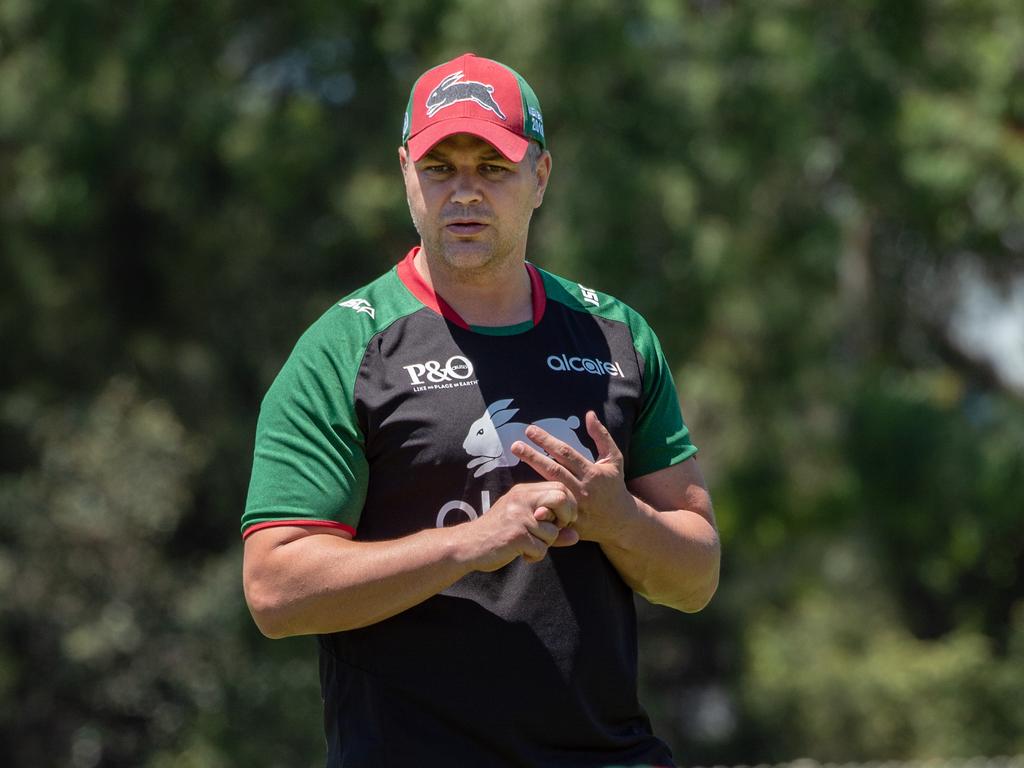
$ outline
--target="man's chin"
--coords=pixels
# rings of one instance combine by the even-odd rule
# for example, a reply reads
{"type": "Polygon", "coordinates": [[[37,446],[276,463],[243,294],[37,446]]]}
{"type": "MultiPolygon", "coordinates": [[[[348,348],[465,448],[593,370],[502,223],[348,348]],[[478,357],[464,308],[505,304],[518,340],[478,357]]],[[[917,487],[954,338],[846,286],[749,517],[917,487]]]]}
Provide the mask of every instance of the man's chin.
{"type": "Polygon", "coordinates": [[[440,254],[445,263],[451,267],[457,269],[475,270],[485,267],[494,261],[495,255],[494,248],[484,243],[464,242],[458,243],[445,243],[441,250],[440,254]]]}

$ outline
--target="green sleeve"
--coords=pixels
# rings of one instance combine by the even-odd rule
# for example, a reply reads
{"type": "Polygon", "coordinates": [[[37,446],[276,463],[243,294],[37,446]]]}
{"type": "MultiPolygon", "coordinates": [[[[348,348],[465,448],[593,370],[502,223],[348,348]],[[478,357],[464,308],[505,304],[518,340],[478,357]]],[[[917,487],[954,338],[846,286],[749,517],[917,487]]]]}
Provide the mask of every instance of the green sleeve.
{"type": "Polygon", "coordinates": [[[328,312],[303,335],[262,401],[257,427],[252,474],[242,524],[243,535],[254,526],[294,522],[343,528],[355,534],[366,493],[368,470],[363,437],[355,414],[353,390],[363,350],[357,334],[346,334],[333,314],[328,312]]]}
{"type": "Polygon", "coordinates": [[[693,456],[697,451],[681,414],[678,397],[671,373],[660,344],[654,332],[637,313],[630,311],[627,317],[643,373],[642,404],[631,440],[629,455],[626,459],[626,479],[632,479],[677,464],[693,456]]]}

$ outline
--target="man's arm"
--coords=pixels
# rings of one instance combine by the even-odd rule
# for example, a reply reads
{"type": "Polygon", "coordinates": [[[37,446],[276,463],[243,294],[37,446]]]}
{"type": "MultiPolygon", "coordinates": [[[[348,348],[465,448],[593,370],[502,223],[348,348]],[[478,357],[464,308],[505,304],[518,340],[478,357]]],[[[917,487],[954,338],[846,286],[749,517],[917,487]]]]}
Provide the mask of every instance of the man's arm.
{"type": "Polygon", "coordinates": [[[624,524],[616,535],[601,544],[603,550],[629,585],[650,601],[688,612],[699,611],[710,601],[717,588],[719,575],[720,545],[709,494],[696,459],[690,458],[681,463],[635,479],[628,483],[636,512],[629,524],[624,524]]]}
{"type": "Polygon", "coordinates": [[[549,454],[545,455],[520,440],[511,447],[516,456],[530,464],[544,479],[562,481],[578,500],[580,515],[574,526],[582,539],[597,542],[627,584],[650,601],[688,612],[698,611],[709,602],[718,585],[720,546],[709,494],[694,458],[624,483],[623,456],[609,433],[592,411],[586,417],[587,428],[599,451],[599,458],[593,462],[541,429],[531,425],[526,436],[549,454]]]}
{"type": "Polygon", "coordinates": [[[543,559],[549,546],[569,546],[579,539],[569,526],[577,517],[576,503],[570,492],[559,482],[540,482],[516,485],[477,520],[449,528],[429,529],[392,541],[360,542],[343,533],[320,527],[285,526],[262,528],[245,539],[243,570],[244,593],[254,619],[265,636],[276,638],[305,634],[331,633],[366,626],[393,616],[438,593],[472,570],[494,571],[520,556],[532,563],[543,559]]]}

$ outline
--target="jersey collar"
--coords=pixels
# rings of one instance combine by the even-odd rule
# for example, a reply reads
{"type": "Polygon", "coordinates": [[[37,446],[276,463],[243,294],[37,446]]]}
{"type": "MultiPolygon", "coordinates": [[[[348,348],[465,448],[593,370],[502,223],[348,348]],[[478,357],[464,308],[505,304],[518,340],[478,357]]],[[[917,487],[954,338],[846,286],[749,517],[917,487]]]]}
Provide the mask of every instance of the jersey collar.
{"type": "MultiPolygon", "coordinates": [[[[472,330],[470,326],[426,281],[415,267],[413,261],[421,249],[420,246],[414,246],[397,266],[397,273],[400,280],[420,302],[457,326],[466,330],[472,330]]],[[[542,278],[537,268],[529,262],[524,262],[529,275],[531,286],[532,320],[535,327],[542,319],[546,306],[546,296],[542,278]]]]}

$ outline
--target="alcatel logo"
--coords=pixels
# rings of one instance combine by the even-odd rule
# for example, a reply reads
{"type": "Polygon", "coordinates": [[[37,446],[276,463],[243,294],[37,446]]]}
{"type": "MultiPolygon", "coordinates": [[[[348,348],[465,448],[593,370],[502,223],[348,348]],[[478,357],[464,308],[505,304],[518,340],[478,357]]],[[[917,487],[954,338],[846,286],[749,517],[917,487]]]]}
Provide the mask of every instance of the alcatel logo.
{"type": "Polygon", "coordinates": [[[572,357],[564,355],[550,355],[547,359],[547,365],[551,370],[563,372],[579,372],[597,375],[604,375],[624,377],[624,373],[619,364],[613,361],[602,361],[596,358],[572,357]]]}

